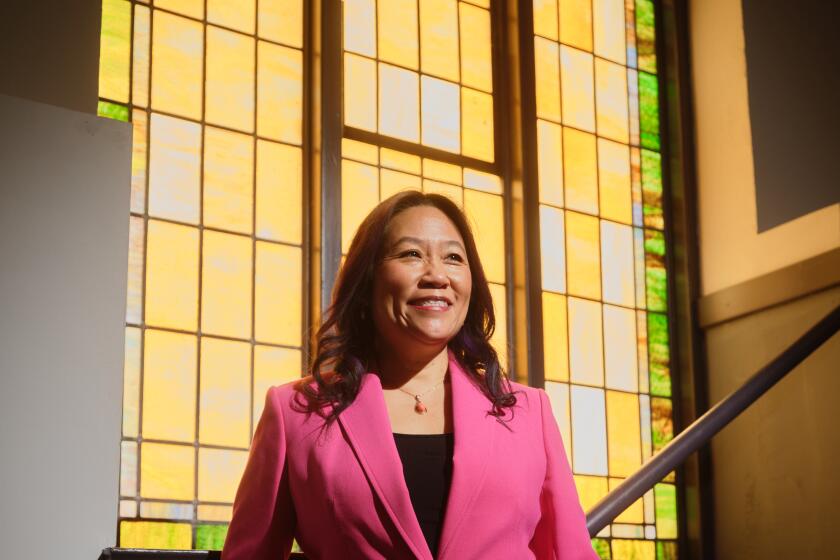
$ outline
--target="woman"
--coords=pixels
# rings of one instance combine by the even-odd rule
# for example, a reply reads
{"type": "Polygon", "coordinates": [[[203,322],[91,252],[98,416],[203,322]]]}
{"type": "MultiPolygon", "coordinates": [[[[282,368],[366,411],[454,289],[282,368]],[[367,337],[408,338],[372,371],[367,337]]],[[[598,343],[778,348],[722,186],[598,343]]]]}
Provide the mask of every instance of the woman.
{"type": "Polygon", "coordinates": [[[559,432],[545,392],[507,381],[489,340],[495,326],[491,296],[468,223],[456,204],[442,196],[411,191],[400,193],[379,204],[363,222],[352,243],[334,292],[334,301],[318,334],[311,375],[299,381],[270,389],[235,502],[233,516],[223,553],[223,560],[265,560],[288,556],[294,536],[309,559],[404,559],[597,558],[592,549],[559,432]]]}

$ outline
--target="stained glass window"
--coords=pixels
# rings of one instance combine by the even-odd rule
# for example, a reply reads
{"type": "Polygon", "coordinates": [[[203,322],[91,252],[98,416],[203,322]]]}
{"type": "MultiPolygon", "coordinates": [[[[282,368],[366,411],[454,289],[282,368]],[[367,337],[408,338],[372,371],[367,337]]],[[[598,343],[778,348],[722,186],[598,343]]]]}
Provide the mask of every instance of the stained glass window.
{"type": "MultiPolygon", "coordinates": [[[[545,385],[562,431],[584,509],[588,509],[673,437],[666,269],[659,124],[658,76],[655,49],[654,7],[651,0],[534,0],[534,46],[541,246],[545,385]]],[[[673,473],[608,525],[594,542],[602,558],[667,559],[676,558],[677,519],[676,492],[673,473]]]]}
{"type": "Polygon", "coordinates": [[[219,549],[223,543],[235,490],[244,467],[253,430],[268,386],[298,377],[302,371],[303,263],[303,0],[156,0],[153,6],[142,0],[103,0],[99,114],[132,122],[134,128],[121,459],[119,546],[144,548],[219,549]]]}
{"type": "MultiPolygon", "coordinates": [[[[121,457],[119,545],[140,547],[219,549],[224,541],[232,500],[267,387],[301,374],[305,310],[313,297],[303,285],[305,258],[315,251],[304,243],[307,156],[304,107],[305,43],[304,0],[103,0],[99,114],[131,122],[134,128],[121,457]]],[[[545,385],[561,430],[584,509],[591,507],[674,437],[666,256],[661,129],[654,0],[533,0],[533,65],[534,100],[536,120],[522,127],[537,137],[536,184],[523,186],[537,197],[545,385]]],[[[507,328],[515,307],[507,261],[523,252],[507,235],[512,167],[500,157],[511,134],[504,119],[496,119],[508,62],[497,44],[501,13],[490,0],[342,0],[341,76],[321,77],[341,83],[342,126],[340,229],[321,240],[346,250],[361,220],[378,201],[407,188],[444,194],[464,209],[474,228],[496,306],[497,328],[493,342],[506,365],[514,331],[507,328]]],[[[671,560],[677,557],[677,487],[672,473],[626,510],[592,542],[602,558],[671,560]]]]}

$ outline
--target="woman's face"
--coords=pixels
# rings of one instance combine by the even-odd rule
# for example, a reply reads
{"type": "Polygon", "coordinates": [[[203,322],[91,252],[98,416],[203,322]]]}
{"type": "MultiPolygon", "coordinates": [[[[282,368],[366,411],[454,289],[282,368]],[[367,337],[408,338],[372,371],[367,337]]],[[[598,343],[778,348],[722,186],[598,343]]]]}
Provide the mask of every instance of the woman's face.
{"type": "Polygon", "coordinates": [[[394,217],[386,230],[383,248],[383,257],[374,271],[372,317],[379,337],[396,352],[406,351],[423,346],[441,347],[457,334],[464,322],[468,310],[472,284],[471,274],[463,239],[455,226],[443,212],[432,206],[416,206],[401,212],[394,217]]]}

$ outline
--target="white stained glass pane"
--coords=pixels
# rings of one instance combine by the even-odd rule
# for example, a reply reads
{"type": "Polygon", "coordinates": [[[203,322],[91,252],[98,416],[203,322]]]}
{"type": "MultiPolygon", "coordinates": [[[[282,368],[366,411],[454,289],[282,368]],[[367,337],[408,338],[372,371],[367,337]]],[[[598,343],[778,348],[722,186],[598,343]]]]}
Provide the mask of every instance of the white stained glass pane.
{"type": "Polygon", "coordinates": [[[423,75],[421,80],[422,88],[422,143],[429,146],[457,153],[460,149],[460,89],[456,84],[423,75]]]}
{"type": "Polygon", "coordinates": [[[606,476],[608,472],[607,463],[606,426],[604,391],[600,389],[577,386],[572,385],[571,390],[571,404],[573,455],[573,469],[576,474],[589,474],[606,476]]]}
{"type": "Polygon", "coordinates": [[[565,452],[570,462],[572,456],[571,451],[571,431],[569,401],[569,385],[565,383],[561,383],[545,381],[545,390],[549,398],[555,420],[556,420],[562,436],[565,452]]]}
{"type": "Polygon", "coordinates": [[[604,342],[606,387],[633,392],[638,390],[637,360],[636,353],[636,317],[633,309],[604,305],[603,311],[604,321],[604,342]]]}
{"type": "Polygon", "coordinates": [[[633,235],[631,227],[608,221],[601,220],[601,263],[603,298],[605,302],[631,307],[634,305],[634,288],[633,235]]]}
{"type": "Polygon", "coordinates": [[[542,289],[561,293],[565,293],[566,288],[564,218],[563,211],[552,207],[540,206],[540,237],[542,264],[542,289]]]}
{"type": "Polygon", "coordinates": [[[375,0],[343,0],[344,30],[344,49],[371,57],[376,57],[375,8],[375,0]]]}
{"type": "Polygon", "coordinates": [[[379,63],[379,131],[384,134],[412,142],[417,142],[419,138],[419,107],[418,74],[398,67],[379,63]]]}

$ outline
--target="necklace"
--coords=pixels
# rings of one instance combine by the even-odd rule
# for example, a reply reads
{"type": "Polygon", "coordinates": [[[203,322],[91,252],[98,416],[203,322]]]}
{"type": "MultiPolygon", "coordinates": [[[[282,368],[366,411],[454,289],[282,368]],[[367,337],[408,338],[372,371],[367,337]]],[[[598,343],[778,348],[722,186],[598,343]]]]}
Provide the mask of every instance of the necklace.
{"type": "Polygon", "coordinates": [[[428,413],[428,409],[424,403],[422,402],[421,397],[435,390],[441,386],[445,382],[446,376],[437,384],[431,388],[417,394],[412,393],[401,388],[399,390],[413,397],[415,401],[414,411],[418,414],[424,414],[428,413]]]}

